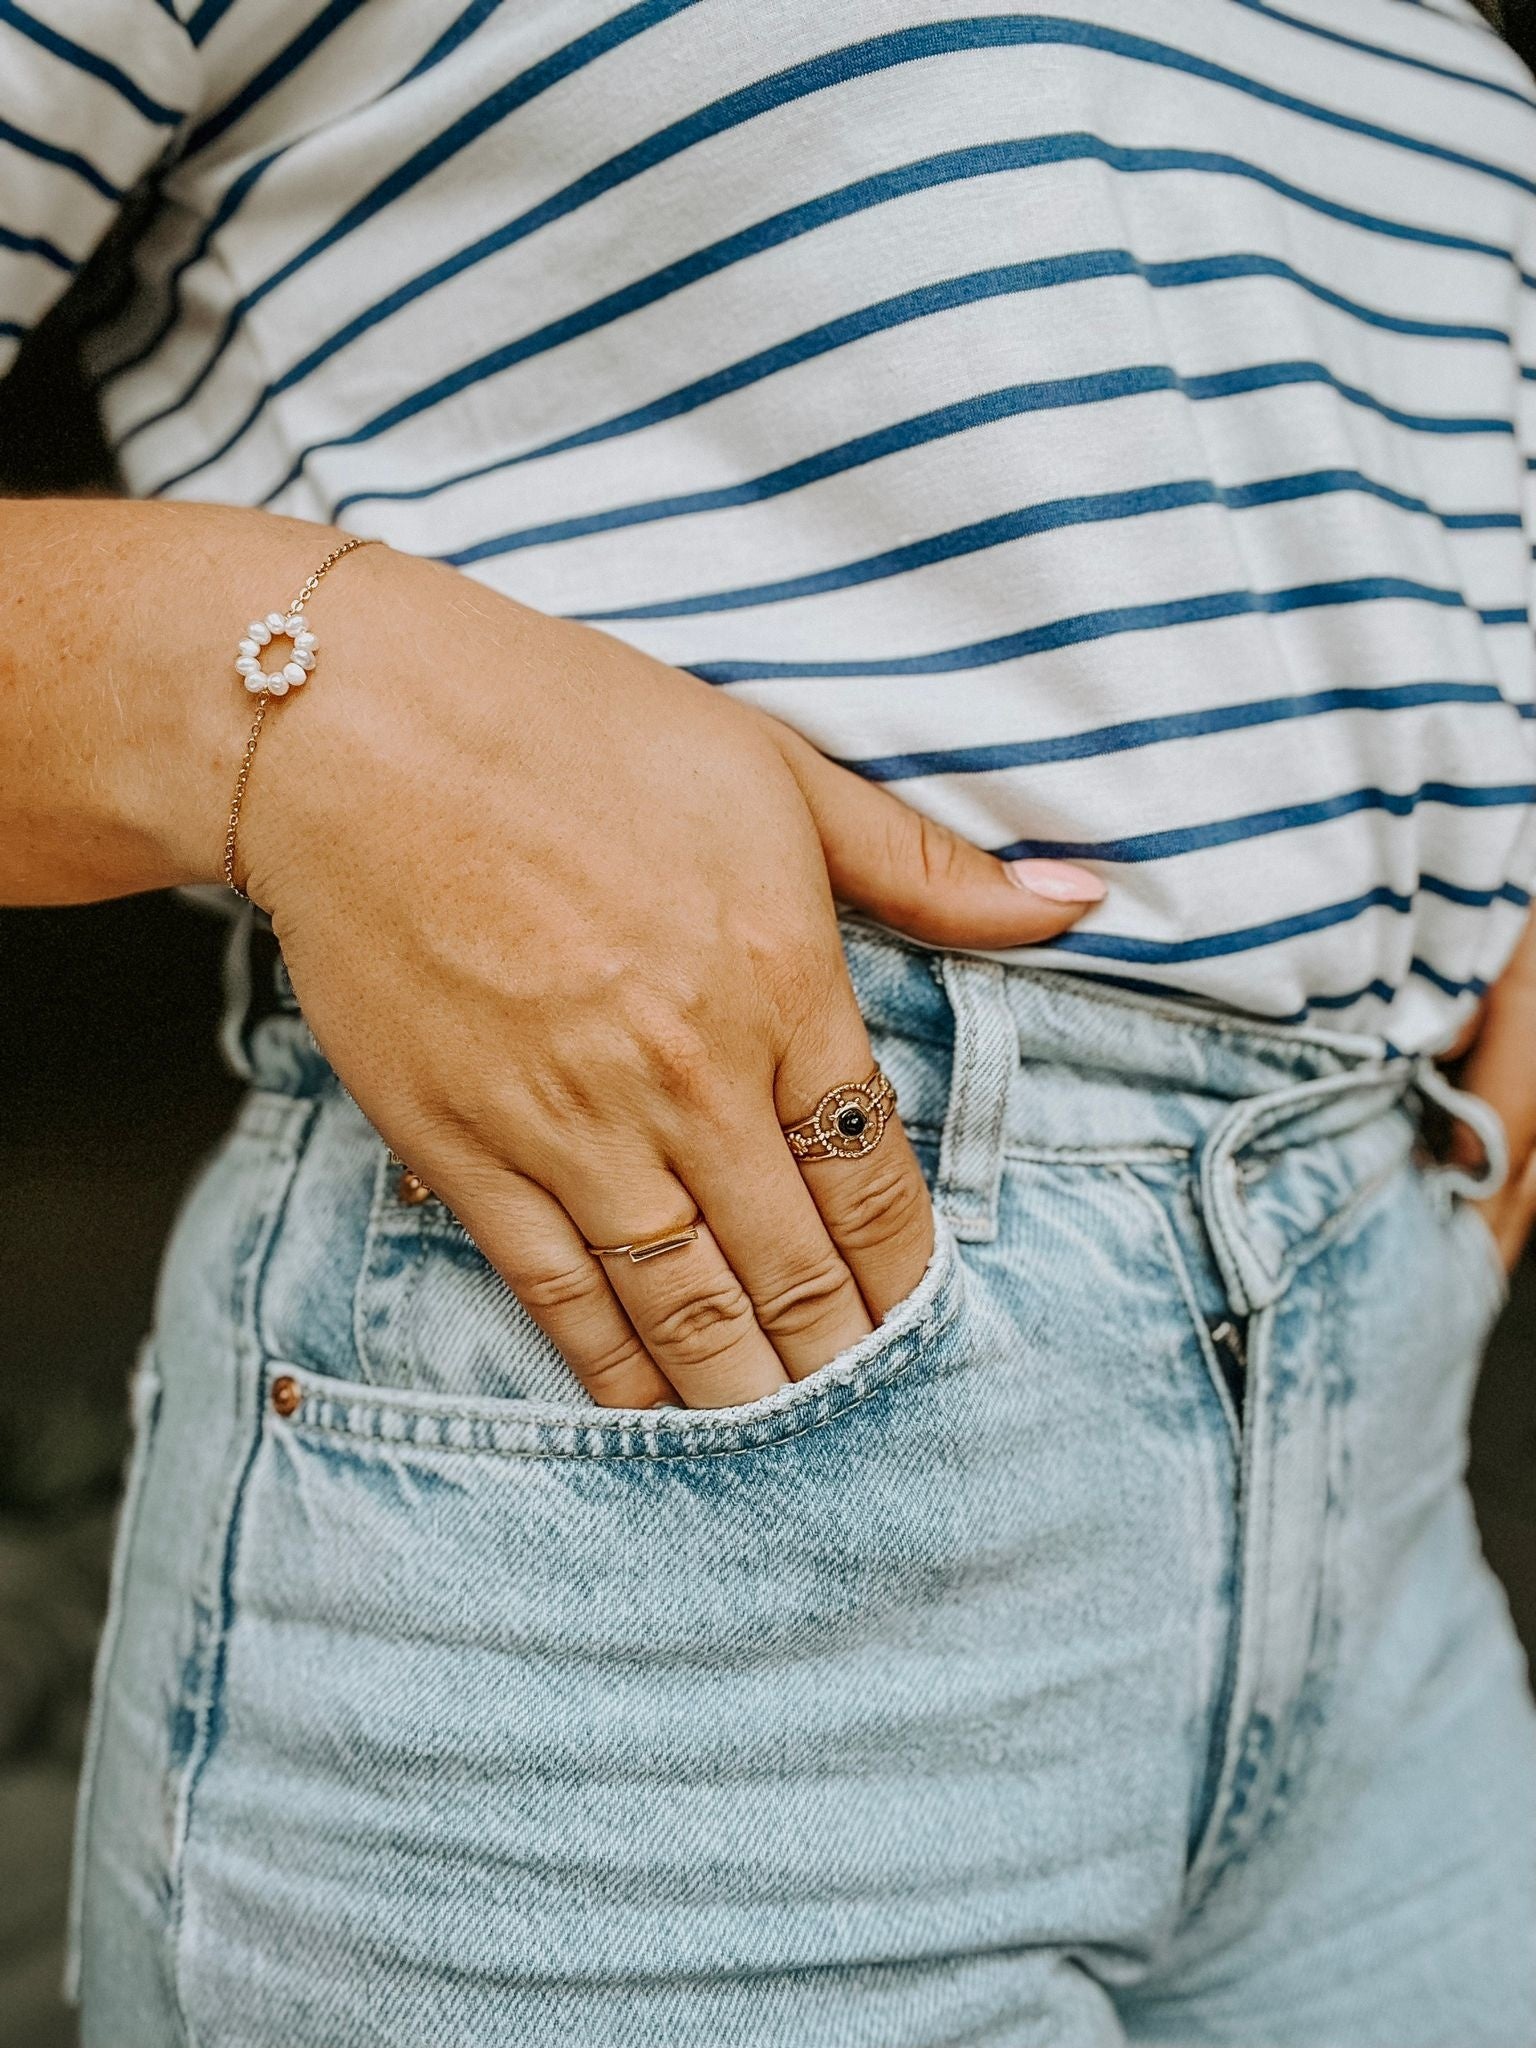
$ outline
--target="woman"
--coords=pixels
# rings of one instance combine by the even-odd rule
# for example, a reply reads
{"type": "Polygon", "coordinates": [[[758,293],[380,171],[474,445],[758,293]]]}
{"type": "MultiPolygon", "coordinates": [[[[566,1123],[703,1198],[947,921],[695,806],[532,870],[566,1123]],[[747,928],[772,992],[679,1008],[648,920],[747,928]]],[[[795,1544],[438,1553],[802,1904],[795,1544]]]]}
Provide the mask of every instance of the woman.
{"type": "Polygon", "coordinates": [[[4,896],[39,903],[222,879],[269,915],[284,955],[278,996],[229,1022],[253,1092],[177,1227],[136,1387],[138,1432],[81,1811],[76,1927],[86,2041],[103,2044],[906,2044],[1157,2041],[1504,2048],[1535,2033],[1536,1742],[1518,1654],[1460,1484],[1474,1366],[1536,1204],[1530,455],[1536,452],[1536,96],[1464,0],[1024,6],[788,6],[83,0],[67,14],[1,9],[6,309],[20,331],[137,192],[128,308],[92,353],[131,502],[6,509],[4,896]],[[1434,1056],[1472,1046],[1462,1094],[1434,1056]]]}

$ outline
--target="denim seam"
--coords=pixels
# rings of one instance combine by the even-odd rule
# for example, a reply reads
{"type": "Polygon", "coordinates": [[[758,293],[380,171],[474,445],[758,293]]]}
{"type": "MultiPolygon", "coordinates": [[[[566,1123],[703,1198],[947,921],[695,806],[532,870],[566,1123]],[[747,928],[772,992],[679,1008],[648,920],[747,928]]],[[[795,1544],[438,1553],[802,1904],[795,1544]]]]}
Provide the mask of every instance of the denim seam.
{"type": "MultiPolygon", "coordinates": [[[[494,1443],[466,1445],[432,1441],[410,1433],[395,1438],[311,1413],[312,1401],[369,1407],[375,1415],[388,1411],[417,1416],[425,1423],[454,1418],[453,1408],[394,1409],[388,1402],[346,1403],[308,1375],[303,1383],[306,1397],[290,1423],[296,1433],[325,1432],[354,1441],[459,1457],[558,1459],[590,1463],[649,1462],[693,1462],[703,1458],[750,1456],[825,1428],[907,1377],[923,1360],[924,1347],[949,1331],[963,1308],[962,1290],[957,1285],[943,1313],[926,1319],[898,1339],[904,1350],[899,1359],[886,1358],[877,1374],[872,1363],[867,1380],[849,1382],[847,1398],[833,1405],[831,1388],[807,1399],[805,1420],[759,1441],[742,1440],[694,1450],[635,1449],[587,1450],[540,1441],[517,1446],[494,1443]]],[[[493,1428],[507,1427],[534,1432],[545,1429],[570,1435],[603,1428],[600,1409],[594,1409],[594,1420],[537,1422],[508,1416],[501,1422],[458,1411],[465,1420],[489,1419],[493,1428]]],[[[947,1373],[971,1362],[967,1353],[943,1367],[947,1373]]],[[[282,1360],[269,1360],[267,1368],[282,1367],[282,1360]]],[[[793,1406],[784,1412],[798,1415],[793,1406]]]]}
{"type": "Polygon", "coordinates": [[[275,1145],[271,1165],[275,1184],[262,1193],[250,1248],[232,1289],[230,1333],[235,1366],[233,1385],[238,1422],[243,1390],[255,1397],[245,1418],[250,1438],[227,1496],[220,1521],[219,1568],[211,1630],[201,1648],[193,1713],[195,1734],[182,1764],[168,1864],[169,1975],[173,2000],[186,2048],[197,2048],[184,1986],[185,1868],[197,1791],[213,1751],[213,1731],[224,1682],[228,1643],[235,1616],[233,1584],[245,1494],[264,1436],[267,1403],[261,1398],[261,1305],[264,1283],[299,1168],[316,1126],[316,1101],[293,1098],[286,1146],[275,1145]]]}
{"type": "MultiPolygon", "coordinates": [[[[1188,1922],[1204,1911],[1237,1853],[1229,1833],[1235,1820],[1234,1804],[1242,1758],[1242,1737],[1250,1709],[1244,1705],[1263,1698],[1269,1666],[1267,1612],[1277,1488],[1267,1486],[1262,1541],[1251,1516],[1262,1431],[1252,1427],[1245,1432],[1240,1486],[1236,1591],[1237,1622],[1230,1677],[1220,1724],[1220,1766],[1207,1827],[1188,1866],[1183,1913],[1188,1922]]],[[[1276,1311],[1273,1303],[1256,1312],[1249,1329],[1250,1398],[1255,1414],[1262,1400],[1276,1311]]]]}
{"type": "MultiPolygon", "coordinates": [[[[365,1336],[365,1304],[368,1297],[374,1255],[381,1230],[390,1164],[389,1149],[380,1141],[374,1167],[369,1209],[361,1255],[352,1294],[351,1319],[354,1349],[362,1384],[378,1384],[378,1377],[374,1370],[371,1347],[365,1336]]],[[[422,1235],[422,1217],[416,1225],[418,1237],[422,1235]]]]}
{"type": "Polygon", "coordinates": [[[1368,1209],[1391,1185],[1403,1168],[1402,1160],[1394,1160],[1363,1180],[1317,1230],[1298,1240],[1288,1248],[1280,1260],[1279,1274],[1287,1288],[1300,1271],[1356,1224],[1362,1210],[1368,1209]]]}
{"type": "MultiPolygon", "coordinates": [[[[1238,1490],[1244,1455],[1243,1431],[1215,1355],[1208,1328],[1200,1310],[1185,1255],[1168,1215],[1154,1193],[1122,1166],[1115,1173],[1135,1199],[1150,1212],[1187,1311],[1198,1350],[1225,1422],[1232,1463],[1230,1482],[1221,1460],[1205,1452],[1206,1438],[1202,1432],[1199,1466],[1205,1485],[1201,1504],[1208,1547],[1213,1547],[1223,1531],[1217,1496],[1229,1497],[1238,1490]]],[[[1238,1654],[1241,1606],[1235,1598],[1230,1622],[1208,1600],[1202,1603],[1201,1626],[1210,1639],[1208,1665],[1211,1684],[1208,1701],[1196,1697],[1196,1709],[1208,1711],[1209,1737],[1204,1770],[1196,1787],[1189,1855],[1190,1869],[1218,1810],[1238,1654]]],[[[1236,1541],[1241,1542],[1241,1520],[1236,1541]]]]}
{"type": "Polygon", "coordinates": [[[1170,1220],[1155,1194],[1121,1162],[1112,1170],[1153,1216],[1166,1250],[1171,1271],[1176,1279],[1212,1388],[1225,1419],[1234,1456],[1241,1459],[1243,1427],[1235,1409],[1205,1319],[1201,1313],[1184,1252],[1170,1220]]]}
{"type": "Polygon", "coordinates": [[[81,1764],[74,1830],[73,1869],[67,1921],[65,1973],[65,1997],[78,2003],[89,1874],[86,1854],[94,1808],[107,1698],[121,1640],[128,1558],[141,1513],[144,1491],[160,1421],[163,1393],[152,1337],[143,1340],[132,1379],[133,1441],[118,1528],[114,1542],[105,1622],[95,1658],[87,1739],[81,1764]]]}
{"type": "Polygon", "coordinates": [[[940,1144],[935,1198],[958,1235],[968,1242],[992,1242],[997,1238],[1006,1123],[1012,1083],[1019,1061],[1017,1030],[1002,987],[1002,969],[992,962],[948,955],[940,961],[939,977],[952,1011],[954,1036],[949,1095],[940,1144]]]}
{"type": "Polygon", "coordinates": [[[1158,1164],[1189,1162],[1194,1147],[1156,1143],[1091,1146],[1068,1146],[1020,1144],[1008,1143],[1004,1147],[1006,1159],[1022,1163],[1047,1164],[1051,1163],[1114,1166],[1137,1163],[1158,1164]]]}

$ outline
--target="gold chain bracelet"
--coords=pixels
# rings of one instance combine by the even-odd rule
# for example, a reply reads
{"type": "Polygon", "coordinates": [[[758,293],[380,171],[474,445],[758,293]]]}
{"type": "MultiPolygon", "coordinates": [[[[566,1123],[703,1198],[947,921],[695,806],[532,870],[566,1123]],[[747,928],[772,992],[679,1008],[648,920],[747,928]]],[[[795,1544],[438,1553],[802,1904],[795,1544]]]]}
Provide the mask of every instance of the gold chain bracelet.
{"type": "Polygon", "coordinates": [[[305,684],[316,665],[318,640],[309,627],[304,607],[328,571],[346,555],[373,542],[371,537],[354,537],[332,551],[309,576],[285,612],[273,611],[251,623],[239,643],[234,667],[247,693],[256,698],[256,706],[233,791],[224,846],[223,878],[228,887],[244,901],[247,893],[235,881],[236,840],[246,788],[270,702],[305,684]],[[276,669],[266,670],[261,659],[265,649],[279,639],[289,642],[289,659],[276,669]]]}

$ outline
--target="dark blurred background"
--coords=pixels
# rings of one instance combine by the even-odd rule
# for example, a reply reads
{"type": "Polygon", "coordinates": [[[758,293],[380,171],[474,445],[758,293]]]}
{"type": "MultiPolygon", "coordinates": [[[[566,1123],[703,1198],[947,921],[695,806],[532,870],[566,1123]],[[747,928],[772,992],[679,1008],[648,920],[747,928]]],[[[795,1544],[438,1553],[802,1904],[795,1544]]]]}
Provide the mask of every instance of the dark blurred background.
{"type": "MultiPolygon", "coordinates": [[[[68,2048],[76,2036],[59,1994],[69,1837],[92,1654],[105,1599],[110,1535],[126,1439],[125,1380],[149,1312],[159,1250],[188,1175],[230,1118],[239,1091],[215,1046],[224,920],[156,895],[65,911],[0,910],[0,1237],[0,1860],[0,2048],[68,2048]]],[[[0,493],[110,491],[113,471],[76,365],[75,338],[123,283],[109,250],[37,334],[0,390],[0,493]]],[[[1474,1419],[1473,1486],[1487,1550],[1505,1583],[1528,1650],[1536,1656],[1536,1259],[1529,1259],[1490,1354],[1474,1419]]],[[[1505,7],[1502,27],[1531,63],[1536,57],[1536,0],[1505,7]]]]}

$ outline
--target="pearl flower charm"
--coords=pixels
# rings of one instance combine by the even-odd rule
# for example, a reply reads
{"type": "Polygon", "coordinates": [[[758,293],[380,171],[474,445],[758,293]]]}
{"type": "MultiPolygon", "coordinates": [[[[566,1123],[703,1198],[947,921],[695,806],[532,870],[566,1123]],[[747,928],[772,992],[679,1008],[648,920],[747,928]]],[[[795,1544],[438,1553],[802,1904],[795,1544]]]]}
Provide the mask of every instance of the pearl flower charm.
{"type": "Polygon", "coordinates": [[[253,620],[238,643],[235,667],[247,692],[256,697],[264,692],[276,698],[303,684],[315,666],[318,642],[300,608],[286,613],[271,611],[263,619],[253,620]],[[288,642],[288,659],[274,668],[263,667],[262,653],[275,641],[288,642]]]}

